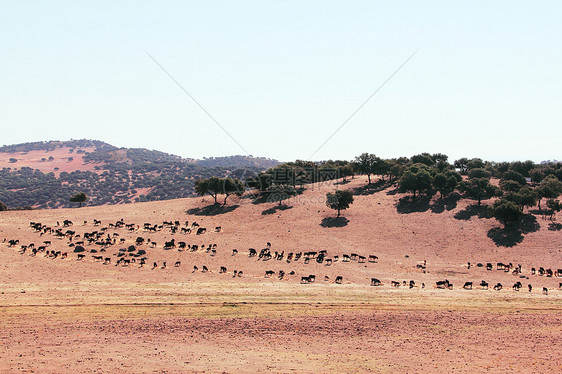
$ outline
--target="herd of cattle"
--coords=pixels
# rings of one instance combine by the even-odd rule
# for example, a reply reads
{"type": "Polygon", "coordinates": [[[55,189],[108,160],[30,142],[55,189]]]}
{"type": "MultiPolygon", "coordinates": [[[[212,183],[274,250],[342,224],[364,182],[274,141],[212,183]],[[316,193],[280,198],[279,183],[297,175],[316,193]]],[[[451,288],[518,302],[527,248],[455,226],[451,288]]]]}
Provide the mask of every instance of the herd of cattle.
{"type": "MultiPolygon", "coordinates": [[[[10,247],[18,246],[21,254],[28,253],[31,257],[43,253],[44,257],[66,259],[69,252],[76,253],[78,261],[86,259],[86,252],[90,253],[93,260],[108,265],[113,262],[117,266],[127,266],[137,263],[142,268],[148,260],[148,251],[157,248],[158,244],[149,238],[138,235],[133,244],[126,246],[127,240],[116,231],[122,229],[129,231],[130,235],[143,233],[150,234],[166,230],[173,234],[193,234],[197,236],[207,233],[207,229],[196,222],[165,221],[160,224],[145,223],[141,226],[136,224],[125,223],[123,219],[102,227],[101,220],[93,219],[94,230],[79,235],[73,228],[73,221],[66,220],[51,227],[38,222],[30,222],[30,228],[44,239],[50,235],[59,240],[66,240],[67,250],[50,250],[53,239],[42,240],[41,244],[20,244],[19,239],[10,239],[4,238],[3,242],[10,247]],[[123,246],[111,255],[118,257],[114,259],[108,254],[108,250],[116,245],[123,246]],[[85,246],[95,246],[99,248],[86,251],[85,246]]],[[[272,251],[270,242],[258,252],[255,248],[248,248],[248,257],[264,262],[271,260],[289,263],[301,261],[305,264],[314,263],[329,266],[338,262],[349,263],[377,263],[379,258],[375,255],[363,256],[356,253],[328,256],[327,250],[299,252],[272,251]]],[[[212,256],[217,255],[217,244],[189,244],[185,241],[178,241],[174,238],[162,244],[162,249],[195,252],[202,251],[212,256]]],[[[512,274],[522,279],[529,279],[528,275],[523,274],[521,265],[497,263],[496,270],[512,274]]],[[[529,272],[530,276],[562,277],[562,269],[553,270],[542,266],[537,269],[533,267],[529,272]]],[[[288,276],[296,276],[296,271],[280,271],[266,270],[264,277],[269,279],[275,277],[281,280],[288,276]]],[[[413,288],[418,286],[414,280],[407,281],[391,281],[390,286],[397,288],[401,287],[413,288]]],[[[453,289],[453,284],[446,279],[436,282],[435,289],[453,289]]],[[[302,285],[316,282],[316,274],[301,276],[302,285]]],[[[495,267],[490,263],[484,264],[478,263],[476,267],[491,271],[495,267]]],[[[382,286],[383,282],[376,278],[371,278],[370,286],[382,286]]],[[[523,286],[520,280],[513,284],[512,289],[518,292],[523,286]]],[[[165,261],[160,265],[153,261],[152,269],[168,267],[165,261]]],[[[473,282],[465,282],[462,288],[468,290],[473,289],[473,282]]],[[[233,277],[243,277],[243,270],[233,270],[233,277]]],[[[479,283],[480,289],[489,289],[489,284],[483,280],[479,283]]],[[[424,259],[423,264],[419,263],[415,266],[425,272],[427,263],[424,259]]],[[[343,276],[336,276],[333,281],[337,284],[343,284],[343,276]]],[[[499,291],[504,287],[499,281],[492,289],[499,291]]],[[[227,268],[221,265],[218,274],[227,274],[227,268]]],[[[203,274],[211,271],[204,264],[200,269],[203,274]]],[[[174,267],[181,267],[181,260],[174,261],[174,267]]],[[[238,249],[232,249],[232,257],[239,254],[238,249]]],[[[218,233],[223,229],[218,225],[213,231],[218,233]]],[[[199,267],[194,265],[192,272],[199,272],[199,267]]],[[[542,293],[548,295],[548,289],[543,286],[542,293]]],[[[533,287],[529,282],[527,289],[532,293],[533,287]]],[[[469,262],[466,267],[470,270],[473,265],[469,262]]],[[[88,221],[83,221],[82,226],[88,225],[88,221]]],[[[324,281],[332,280],[326,275],[324,281]]],[[[420,287],[425,289],[425,283],[421,283],[420,287]]],[[[558,288],[562,291],[562,282],[558,288]]]]}

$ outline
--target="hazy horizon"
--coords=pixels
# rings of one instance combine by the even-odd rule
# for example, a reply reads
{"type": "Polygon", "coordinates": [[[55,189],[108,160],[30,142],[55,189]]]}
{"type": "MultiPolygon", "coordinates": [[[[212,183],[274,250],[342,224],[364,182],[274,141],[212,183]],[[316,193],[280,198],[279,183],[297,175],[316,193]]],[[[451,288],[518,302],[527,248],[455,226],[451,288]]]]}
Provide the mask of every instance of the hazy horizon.
{"type": "Polygon", "coordinates": [[[562,4],[554,1],[531,3],[520,1],[421,2],[313,1],[169,2],[144,4],[130,1],[82,3],[36,1],[23,3],[5,3],[0,18],[2,83],[0,87],[2,143],[7,145],[27,142],[86,138],[104,141],[115,146],[153,149],[187,158],[217,157],[246,154],[286,161],[306,159],[388,79],[387,83],[311,159],[352,159],[364,151],[386,158],[409,156],[423,152],[448,154],[450,161],[463,157],[478,157],[491,161],[531,160],[538,162],[561,158],[558,148],[562,140],[562,114],[558,108],[562,98],[562,24],[562,4]],[[174,78],[231,136],[227,135],[175,82],[174,78]],[[397,69],[417,50],[416,54],[396,73],[397,69]]]}

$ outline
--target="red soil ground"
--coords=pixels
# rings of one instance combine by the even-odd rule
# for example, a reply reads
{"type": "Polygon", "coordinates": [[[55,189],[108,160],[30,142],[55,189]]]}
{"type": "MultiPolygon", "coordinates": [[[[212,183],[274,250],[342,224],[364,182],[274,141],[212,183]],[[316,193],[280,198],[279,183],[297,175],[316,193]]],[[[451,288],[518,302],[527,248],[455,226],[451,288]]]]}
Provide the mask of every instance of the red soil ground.
{"type": "MultiPolygon", "coordinates": [[[[0,245],[0,372],[115,372],[119,373],[248,372],[477,372],[516,373],[559,372],[562,368],[562,291],[557,289],[562,278],[530,275],[530,267],[562,268],[561,231],[549,231],[549,222],[540,219],[515,247],[497,246],[487,233],[500,225],[494,220],[471,216],[466,209],[471,202],[464,200],[441,207],[435,201],[428,206],[399,203],[405,195],[392,193],[392,188],[355,196],[355,203],[343,214],[348,221],[329,220],[336,215],[322,202],[326,192],[337,188],[361,188],[366,182],[358,177],[347,185],[313,186],[290,202],[291,209],[278,209],[274,203],[255,204],[249,199],[232,200],[224,210],[210,209],[211,198],[197,198],[151,203],[55,210],[4,212],[0,215],[0,238],[19,239],[21,245],[52,240],[50,249],[69,253],[66,259],[21,254],[19,246],[0,245]],[[53,227],[65,219],[73,220],[76,234],[88,233],[121,219],[140,226],[140,230],[110,229],[106,232],[125,242],[109,247],[103,255],[113,259],[107,266],[93,260],[91,252],[80,262],[66,239],[57,239],[49,234],[40,236],[28,227],[31,220],[53,227]],[[147,265],[115,266],[118,249],[131,245],[139,235],[158,243],[155,249],[143,244],[148,256],[147,265]],[[208,231],[203,235],[172,233],[166,229],[153,234],[142,231],[143,223],[159,224],[177,220],[198,223],[208,231]],[[340,256],[330,267],[316,262],[285,261],[289,252],[327,250],[327,257],[340,256]],[[217,244],[215,257],[203,250],[191,251],[163,250],[163,243],[172,239],[198,245],[217,244]],[[523,277],[483,267],[466,268],[467,263],[499,262],[521,264],[523,277]],[[284,251],[285,259],[264,261],[248,257],[248,248],[262,249],[270,241],[272,251],[284,251]],[[341,262],[342,254],[378,255],[378,263],[341,262]],[[501,291],[485,290],[475,286],[482,280],[505,285],[501,291]],[[435,282],[446,278],[454,284],[453,290],[435,289],[435,282]],[[415,288],[389,286],[392,281],[415,280],[415,288]],[[315,284],[300,284],[301,276],[316,275],[315,284]],[[510,286],[517,281],[524,283],[522,291],[513,291],[510,286]],[[465,281],[474,281],[474,290],[461,289],[465,281]],[[373,276],[384,283],[377,288],[369,285],[373,276]],[[193,272],[193,266],[210,268],[208,273],[193,272]],[[275,277],[264,278],[265,270],[275,270],[275,277]],[[93,218],[102,220],[101,227],[92,227],[93,218]],[[335,276],[343,276],[343,284],[334,284],[335,276]],[[276,277],[281,269],[287,274],[281,281],[276,277]],[[221,266],[228,268],[226,274],[218,274],[221,266]],[[233,277],[235,271],[243,271],[243,277],[233,277]],[[541,292],[543,286],[550,290],[547,296],[541,292]],[[427,262],[426,270],[415,266],[427,262]],[[222,226],[222,232],[214,232],[215,226],[222,226]]],[[[87,251],[101,247],[86,244],[87,251]]]]}
{"type": "Polygon", "coordinates": [[[10,153],[4,152],[0,152],[0,168],[15,168],[20,169],[24,167],[28,167],[46,173],[53,172],[57,177],[62,171],[70,172],[78,170],[83,171],[91,171],[96,172],[94,168],[99,163],[85,163],[83,159],[83,154],[75,153],[80,149],[90,153],[94,148],[75,148],[74,152],[70,153],[71,147],[61,147],[51,151],[35,150],[36,151],[10,153]],[[14,163],[10,162],[11,157],[18,160],[14,163]],[[48,161],[49,157],[53,157],[53,161],[48,161]],[[67,160],[72,157],[72,161],[67,160]],[[43,157],[47,161],[42,161],[43,157]]]}

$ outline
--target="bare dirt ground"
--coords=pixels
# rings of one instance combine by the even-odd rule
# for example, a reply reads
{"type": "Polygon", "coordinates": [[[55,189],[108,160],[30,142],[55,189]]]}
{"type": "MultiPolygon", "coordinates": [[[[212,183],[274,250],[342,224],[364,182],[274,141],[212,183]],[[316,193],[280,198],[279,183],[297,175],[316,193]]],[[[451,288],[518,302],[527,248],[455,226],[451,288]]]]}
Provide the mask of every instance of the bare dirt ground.
{"type": "Polygon", "coordinates": [[[53,172],[57,177],[62,172],[69,172],[77,170],[84,171],[91,171],[96,172],[95,167],[99,163],[85,163],[83,159],[83,154],[76,153],[77,150],[82,150],[86,152],[92,152],[95,148],[85,147],[76,147],[72,153],[70,147],[61,147],[50,151],[36,150],[25,152],[15,152],[11,153],[5,152],[0,152],[0,168],[13,168],[20,169],[24,167],[28,167],[46,173],[53,172]],[[19,160],[14,163],[10,162],[11,157],[19,160]],[[48,159],[49,157],[54,157],[50,162],[48,159]],[[47,160],[42,161],[43,157],[47,160]]]}
{"type": "Polygon", "coordinates": [[[0,372],[89,373],[281,372],[286,373],[426,372],[437,373],[467,372],[522,373],[560,372],[562,368],[562,291],[557,288],[562,278],[531,275],[530,267],[562,268],[561,231],[548,230],[549,223],[538,219],[533,229],[525,231],[516,246],[497,246],[488,233],[499,226],[495,220],[476,217],[470,201],[409,205],[390,188],[365,190],[363,177],[341,187],[359,189],[354,205],[343,213],[347,220],[333,220],[335,213],[326,208],[322,199],[334,185],[314,186],[290,202],[290,208],[278,209],[274,203],[252,203],[249,199],[231,200],[226,208],[213,208],[208,197],[126,205],[38,211],[3,212],[0,216],[0,240],[20,240],[17,245],[0,244],[0,372]],[[60,239],[49,233],[41,235],[28,227],[31,220],[57,229],[65,218],[75,222],[69,229],[80,235],[105,227],[117,244],[105,246],[85,244],[85,257],[79,261],[67,236],[60,239]],[[155,248],[142,244],[148,259],[142,268],[138,262],[116,265],[119,249],[133,245],[138,235],[157,243],[155,248]],[[202,235],[173,233],[166,227],[156,232],[144,232],[143,224],[177,220],[197,223],[208,230],[202,235]],[[333,264],[287,260],[288,253],[325,250],[333,264]],[[21,245],[39,244],[53,242],[46,250],[68,252],[66,259],[21,251],[21,245]],[[250,247],[260,251],[270,241],[272,252],[284,252],[283,260],[264,260],[248,256],[250,247]],[[200,247],[196,250],[163,249],[163,243],[172,239],[200,247]],[[378,262],[342,261],[344,254],[377,255],[378,262]],[[496,262],[521,264],[522,274],[496,270],[496,262]],[[446,278],[454,284],[453,290],[435,289],[435,282],[446,278]],[[120,220],[135,224],[132,231],[107,226],[120,220]],[[316,275],[314,284],[301,284],[301,276],[316,275]],[[94,254],[112,258],[108,264],[93,259],[94,254]],[[369,286],[373,276],[383,281],[380,287],[369,286]],[[461,289],[466,280],[475,283],[472,290],[461,289]],[[519,292],[510,287],[519,280],[524,286],[519,292]],[[500,292],[490,289],[499,281],[505,286],[500,292]],[[477,286],[482,279],[491,284],[488,290],[477,286]],[[493,271],[475,264],[493,262],[493,271]],[[403,281],[415,280],[414,288],[402,286],[403,281]],[[216,254],[203,248],[216,243],[216,254]],[[263,276],[268,269],[275,273],[269,279],[263,276]],[[93,218],[102,220],[101,226],[93,226],[93,218]],[[336,275],[343,278],[342,285],[334,282],[336,275]],[[391,287],[391,281],[400,282],[400,287],[391,287]],[[286,272],[279,280],[279,270],[286,272]]]}

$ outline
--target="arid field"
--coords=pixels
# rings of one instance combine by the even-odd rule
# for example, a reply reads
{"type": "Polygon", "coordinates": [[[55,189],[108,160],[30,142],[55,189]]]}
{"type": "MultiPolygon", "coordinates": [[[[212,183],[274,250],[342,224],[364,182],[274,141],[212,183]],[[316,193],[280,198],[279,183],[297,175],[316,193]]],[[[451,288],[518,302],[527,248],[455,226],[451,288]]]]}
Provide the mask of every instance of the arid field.
{"type": "Polygon", "coordinates": [[[0,212],[0,352],[0,373],[212,373],[233,372],[332,373],[382,372],[417,373],[547,373],[562,372],[562,277],[532,274],[531,269],[562,269],[562,233],[539,215],[531,216],[520,231],[504,230],[495,219],[484,218],[484,210],[468,200],[419,200],[414,203],[380,180],[367,189],[365,177],[357,177],[346,184],[312,185],[284,206],[247,197],[230,199],[225,207],[214,207],[210,197],[122,205],[50,210],[0,212]],[[325,204],[325,194],[337,188],[355,189],[355,203],[338,218],[325,204]],[[453,288],[436,288],[436,282],[448,280],[453,288]],[[84,234],[100,233],[90,244],[84,234]],[[497,270],[497,263],[512,264],[507,270],[497,270]],[[472,289],[463,289],[464,282],[473,282],[472,289]],[[523,287],[517,291],[511,287],[519,281],[523,287]],[[314,283],[301,281],[314,274],[314,283]],[[272,258],[259,254],[268,248],[272,258]],[[380,281],[380,285],[371,286],[372,277],[380,281]],[[322,251],[326,251],[322,262],[317,260],[322,251]],[[74,224],[63,228],[65,219],[74,224]],[[258,255],[249,256],[251,247],[258,255]],[[492,289],[501,282],[502,290],[492,289]]]}

